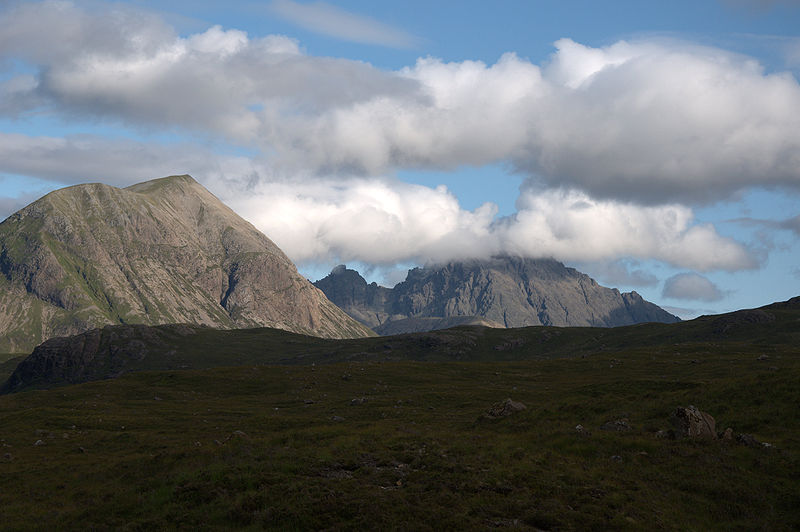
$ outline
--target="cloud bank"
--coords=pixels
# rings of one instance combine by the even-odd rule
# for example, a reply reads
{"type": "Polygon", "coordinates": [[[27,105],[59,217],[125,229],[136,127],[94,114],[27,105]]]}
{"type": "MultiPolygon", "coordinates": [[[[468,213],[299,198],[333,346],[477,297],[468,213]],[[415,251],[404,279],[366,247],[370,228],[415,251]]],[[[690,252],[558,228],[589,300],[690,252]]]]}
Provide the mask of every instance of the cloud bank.
{"type": "MultiPolygon", "coordinates": [[[[156,15],[116,5],[88,11],[68,1],[15,4],[0,12],[0,95],[0,118],[12,119],[37,113],[68,120],[77,117],[147,131],[177,133],[189,141],[171,146],[93,137],[49,138],[2,134],[0,171],[65,180],[134,180],[190,171],[280,244],[296,260],[359,260],[382,264],[413,260],[422,262],[503,252],[580,261],[613,261],[625,257],[656,260],[697,271],[750,269],[759,265],[749,248],[694,220],[692,205],[717,202],[747,188],[765,186],[800,190],[800,85],[790,73],[766,73],[755,60],[718,49],[671,41],[623,41],[596,49],[567,39],[558,40],[549,62],[538,65],[509,52],[491,66],[478,61],[445,62],[429,56],[400,71],[385,71],[362,62],[305,55],[295,40],[279,35],[253,37],[242,31],[214,26],[201,33],[181,35],[156,15]],[[500,163],[525,177],[514,216],[496,219],[492,203],[468,212],[447,189],[413,186],[390,178],[395,171],[406,169],[450,169],[500,163]],[[202,146],[219,141],[246,149],[254,156],[219,156],[202,146]]],[[[297,22],[312,27],[331,6],[279,1],[272,6],[297,22]]],[[[351,38],[375,21],[350,17],[343,26],[351,38]]]]}
{"type": "Polygon", "coordinates": [[[177,127],[221,135],[272,153],[273,164],[329,175],[333,173],[381,175],[399,168],[450,168],[506,162],[528,177],[548,185],[582,189],[595,197],[647,203],[713,201],[746,187],[764,185],[800,186],[800,86],[789,73],[765,73],[754,60],[717,49],[676,42],[620,42],[604,48],[591,48],[567,39],[559,40],[549,64],[541,66],[507,53],[494,66],[472,61],[449,63],[427,57],[398,72],[382,71],[362,62],[303,55],[294,41],[284,36],[249,37],[245,32],[217,27],[183,38],[161,20],[141,12],[115,8],[109,13],[84,11],[67,2],[51,1],[42,3],[24,3],[4,12],[0,21],[0,48],[5,55],[32,63],[38,74],[22,74],[4,81],[1,90],[14,96],[7,115],[44,102],[55,112],[91,115],[138,124],[177,127]]]}
{"type": "Polygon", "coordinates": [[[496,206],[488,202],[472,212],[460,208],[457,200],[445,187],[431,188],[388,180],[353,179],[314,179],[286,182],[259,182],[246,197],[231,197],[226,201],[267,234],[292,257],[299,261],[359,260],[377,264],[391,264],[404,261],[435,262],[471,257],[486,257],[499,253],[580,261],[608,261],[619,257],[652,258],[674,265],[702,271],[753,269],[759,264],[743,244],[719,235],[711,225],[694,224],[692,210],[678,205],[644,206],[592,199],[583,192],[554,190],[525,190],[518,202],[518,212],[510,217],[495,219],[496,206]]]}

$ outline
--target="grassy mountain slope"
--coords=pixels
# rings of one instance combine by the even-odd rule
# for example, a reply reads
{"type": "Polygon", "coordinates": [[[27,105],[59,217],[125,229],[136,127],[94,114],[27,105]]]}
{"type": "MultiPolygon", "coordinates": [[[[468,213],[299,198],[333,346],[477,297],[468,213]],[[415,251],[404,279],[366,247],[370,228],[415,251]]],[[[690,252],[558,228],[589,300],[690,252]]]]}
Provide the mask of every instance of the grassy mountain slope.
{"type": "Polygon", "coordinates": [[[79,185],[52,192],[6,219],[0,226],[0,352],[26,352],[47,338],[74,334],[106,324],[123,323],[159,324],[187,322],[225,328],[267,326],[327,337],[350,337],[370,335],[370,331],[344,314],[297,272],[293,264],[269,239],[219,201],[190,176],[171,176],[122,189],[100,184],[79,185]]]}

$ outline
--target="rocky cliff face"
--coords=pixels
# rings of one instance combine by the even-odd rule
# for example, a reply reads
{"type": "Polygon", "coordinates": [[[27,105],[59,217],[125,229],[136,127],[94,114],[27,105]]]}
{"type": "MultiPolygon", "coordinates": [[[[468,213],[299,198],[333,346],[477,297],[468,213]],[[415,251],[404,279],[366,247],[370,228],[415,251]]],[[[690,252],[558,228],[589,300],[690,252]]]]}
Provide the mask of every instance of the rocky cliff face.
{"type": "Polygon", "coordinates": [[[325,278],[315,283],[331,300],[357,319],[374,328],[396,332],[397,327],[387,327],[387,323],[410,318],[448,318],[460,316],[478,316],[507,327],[518,327],[535,325],[611,327],[644,322],[677,322],[678,318],[642,298],[635,292],[622,294],[617,290],[600,286],[591,278],[554,260],[498,257],[493,259],[456,262],[436,267],[416,268],[409,271],[407,278],[392,289],[370,285],[356,272],[340,266],[325,278]]]}
{"type": "Polygon", "coordinates": [[[175,176],[146,182],[123,189],[100,184],[79,185],[55,191],[19,211],[0,224],[0,352],[30,351],[34,346],[51,337],[76,334],[105,324],[124,323],[154,324],[189,323],[228,328],[267,326],[318,336],[337,338],[364,336],[372,333],[345,314],[307,281],[274,243],[236,214],[189,176],[175,176]]]}

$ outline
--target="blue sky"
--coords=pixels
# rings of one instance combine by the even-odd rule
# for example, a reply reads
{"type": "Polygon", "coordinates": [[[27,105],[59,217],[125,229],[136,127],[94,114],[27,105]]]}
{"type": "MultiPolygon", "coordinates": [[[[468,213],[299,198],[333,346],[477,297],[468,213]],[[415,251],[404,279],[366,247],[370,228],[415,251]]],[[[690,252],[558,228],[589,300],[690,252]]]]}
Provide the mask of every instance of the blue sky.
{"type": "Polygon", "coordinates": [[[98,181],[121,186],[161,176],[188,172],[278,243],[310,279],[319,278],[341,261],[362,270],[369,279],[391,285],[412,265],[502,253],[555,257],[608,285],[636,292],[684,317],[762,305],[800,293],[800,1],[734,0],[680,2],[500,1],[423,2],[175,1],[92,1],[5,2],[0,9],[0,218],[61,185],[98,181]]]}

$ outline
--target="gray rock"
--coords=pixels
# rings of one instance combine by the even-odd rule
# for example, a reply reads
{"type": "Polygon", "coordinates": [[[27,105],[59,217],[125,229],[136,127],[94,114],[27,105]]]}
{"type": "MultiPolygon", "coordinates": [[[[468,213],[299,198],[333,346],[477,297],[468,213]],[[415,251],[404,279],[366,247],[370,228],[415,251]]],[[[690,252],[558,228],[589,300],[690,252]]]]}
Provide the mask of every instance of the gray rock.
{"type": "Polygon", "coordinates": [[[506,417],[526,409],[526,407],[523,403],[515,401],[508,397],[505,401],[495,404],[487,411],[485,415],[490,418],[495,418],[506,417]]]}
{"type": "Polygon", "coordinates": [[[691,405],[687,407],[678,407],[672,415],[670,421],[674,428],[676,436],[681,437],[708,439],[717,439],[715,427],[715,421],[713,417],[691,405]]]}

